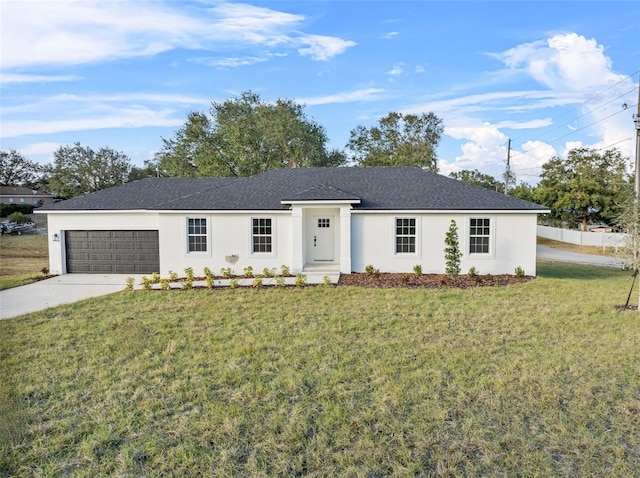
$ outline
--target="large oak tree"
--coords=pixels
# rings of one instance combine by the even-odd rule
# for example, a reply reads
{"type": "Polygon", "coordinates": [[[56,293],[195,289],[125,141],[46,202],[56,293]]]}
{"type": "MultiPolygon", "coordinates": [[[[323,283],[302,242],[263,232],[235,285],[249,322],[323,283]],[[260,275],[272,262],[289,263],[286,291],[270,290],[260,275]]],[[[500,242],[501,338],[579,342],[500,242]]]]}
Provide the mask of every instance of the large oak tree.
{"type": "Polygon", "coordinates": [[[0,185],[7,186],[15,186],[36,187],[41,180],[41,176],[44,170],[43,166],[28,159],[14,148],[8,151],[0,151],[0,185]]]}
{"type": "Polygon", "coordinates": [[[88,147],[83,147],[79,142],[72,145],[62,146],[54,152],[54,162],[48,169],[48,189],[58,197],[71,198],[125,183],[131,169],[130,159],[123,153],[104,147],[96,151],[88,147]]]}
{"type": "Polygon", "coordinates": [[[279,99],[274,103],[263,102],[257,94],[247,92],[221,103],[213,102],[209,115],[199,112],[190,113],[185,124],[169,139],[163,139],[163,148],[156,156],[160,173],[167,176],[248,176],[272,169],[287,167],[336,166],[344,164],[346,159],[341,151],[327,149],[328,138],[323,127],[306,117],[304,107],[290,100],[279,99]]]}
{"type": "Polygon", "coordinates": [[[616,148],[601,152],[587,148],[577,148],[570,151],[566,160],[555,157],[544,164],[540,182],[534,194],[536,201],[551,208],[552,216],[573,226],[579,224],[586,232],[588,224],[602,222],[611,223],[619,213],[621,205],[632,192],[631,184],[627,170],[627,161],[616,148]]]}
{"type": "Polygon", "coordinates": [[[347,148],[351,151],[353,161],[362,166],[414,166],[423,168],[436,172],[438,170],[436,149],[439,143],[443,131],[442,120],[432,112],[419,115],[391,112],[380,119],[378,125],[368,128],[360,126],[351,131],[347,148]]]}

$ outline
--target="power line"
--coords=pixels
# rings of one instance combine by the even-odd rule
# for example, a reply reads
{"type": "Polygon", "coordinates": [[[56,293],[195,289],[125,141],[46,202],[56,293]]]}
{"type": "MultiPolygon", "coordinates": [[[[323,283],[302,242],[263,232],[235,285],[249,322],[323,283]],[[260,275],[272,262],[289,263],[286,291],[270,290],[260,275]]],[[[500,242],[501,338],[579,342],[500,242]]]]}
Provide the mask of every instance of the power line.
{"type": "MultiPolygon", "coordinates": [[[[617,82],[611,85],[605,89],[592,96],[578,105],[574,106],[557,117],[556,120],[565,116],[577,109],[583,106],[587,103],[610,90],[625,81],[632,78],[636,74],[640,73],[640,70],[636,70],[636,71],[628,75],[617,82]]],[[[558,128],[554,128],[553,130],[545,132],[531,140],[532,142],[547,133],[553,131],[558,128]]],[[[525,136],[528,133],[524,133],[512,140],[515,141],[525,136]]],[[[560,127],[566,125],[571,121],[562,124],[560,127]]],[[[635,88],[625,93],[627,95],[630,91],[635,91],[635,88]]],[[[594,111],[599,108],[595,108],[594,111]]],[[[618,99],[619,97],[614,99],[618,99]]]]}

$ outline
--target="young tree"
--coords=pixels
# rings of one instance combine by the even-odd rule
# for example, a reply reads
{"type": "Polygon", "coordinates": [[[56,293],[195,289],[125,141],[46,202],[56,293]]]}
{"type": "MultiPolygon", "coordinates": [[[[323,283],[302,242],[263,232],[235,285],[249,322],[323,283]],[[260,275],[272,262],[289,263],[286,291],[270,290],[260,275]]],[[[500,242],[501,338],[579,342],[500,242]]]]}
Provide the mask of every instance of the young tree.
{"type": "Polygon", "coordinates": [[[436,149],[439,143],[443,131],[442,120],[432,112],[417,115],[392,112],[379,120],[378,126],[367,128],[360,126],[351,131],[347,148],[351,150],[354,161],[362,166],[416,166],[436,172],[438,170],[436,149]]]}
{"type": "Polygon", "coordinates": [[[166,176],[248,176],[272,169],[287,167],[334,166],[345,164],[346,158],[341,151],[326,149],[328,140],[324,128],[306,117],[303,106],[292,101],[279,99],[273,104],[263,102],[257,94],[246,92],[237,97],[220,103],[213,102],[209,115],[197,112],[190,113],[184,126],[179,129],[172,139],[163,139],[163,147],[156,157],[161,173],[166,176]]]}
{"type": "Polygon", "coordinates": [[[54,163],[48,170],[48,186],[51,192],[60,197],[71,198],[125,183],[131,168],[130,160],[124,153],[115,151],[109,148],[101,148],[96,152],[88,147],[83,147],[79,142],[71,146],[61,146],[54,154],[54,163]]]}
{"type": "Polygon", "coordinates": [[[44,167],[35,162],[29,160],[14,148],[8,151],[0,151],[0,185],[7,186],[19,186],[32,187],[41,181],[41,176],[44,171],[44,167]]]}
{"type": "Polygon", "coordinates": [[[463,170],[451,173],[449,176],[455,179],[468,183],[477,185],[495,191],[503,190],[504,188],[503,184],[490,175],[482,173],[478,169],[470,170],[463,170]]]}
{"type": "MultiPolygon", "coordinates": [[[[625,239],[619,251],[627,262],[628,266],[636,275],[640,273],[640,200],[632,198],[628,198],[624,203],[616,219],[616,224],[622,232],[626,234],[625,239]]],[[[638,310],[640,313],[640,285],[638,288],[638,310]]]]}
{"type": "Polygon", "coordinates": [[[586,231],[589,222],[612,222],[617,215],[620,201],[632,193],[631,184],[627,173],[626,160],[617,149],[608,150],[603,153],[587,148],[578,148],[570,151],[566,160],[555,157],[543,165],[541,180],[534,194],[536,201],[551,208],[553,217],[566,221],[571,225],[581,224],[582,230],[586,231]]]}
{"type": "Polygon", "coordinates": [[[446,274],[452,277],[461,273],[461,260],[462,254],[460,250],[459,243],[457,225],[455,220],[451,220],[450,226],[445,238],[445,252],[446,274]]]}

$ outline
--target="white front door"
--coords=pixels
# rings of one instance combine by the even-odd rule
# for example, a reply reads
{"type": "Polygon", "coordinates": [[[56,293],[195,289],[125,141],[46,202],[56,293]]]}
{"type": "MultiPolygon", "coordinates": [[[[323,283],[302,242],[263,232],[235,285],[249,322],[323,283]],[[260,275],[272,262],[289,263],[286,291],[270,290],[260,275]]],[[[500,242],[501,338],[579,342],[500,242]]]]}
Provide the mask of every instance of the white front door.
{"type": "Polygon", "coordinates": [[[320,262],[325,261],[332,262],[334,259],[334,216],[314,216],[313,241],[313,260],[320,262]]]}

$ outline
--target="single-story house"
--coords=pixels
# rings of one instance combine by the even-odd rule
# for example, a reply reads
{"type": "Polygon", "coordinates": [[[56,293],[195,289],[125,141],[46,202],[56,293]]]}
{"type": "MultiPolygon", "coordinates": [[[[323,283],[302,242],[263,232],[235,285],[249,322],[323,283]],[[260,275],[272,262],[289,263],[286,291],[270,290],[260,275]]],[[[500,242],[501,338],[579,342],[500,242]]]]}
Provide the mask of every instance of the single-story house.
{"type": "Polygon", "coordinates": [[[0,203],[5,204],[28,204],[36,207],[47,206],[54,203],[54,196],[46,192],[30,189],[32,188],[13,186],[0,186],[0,203]]]}
{"type": "Polygon", "coordinates": [[[255,271],[287,265],[293,273],[317,270],[345,273],[363,272],[368,264],[383,272],[412,272],[415,265],[420,264],[424,273],[445,273],[444,239],[453,219],[457,223],[463,273],[473,266],[482,274],[513,274],[516,267],[522,267],[527,275],[536,275],[536,215],[549,211],[542,206],[417,168],[407,167],[341,167],[337,168],[286,168],[240,178],[148,178],[57,203],[44,209],[48,215],[50,271],[55,274],[74,273],[159,273],[165,277],[171,270],[180,273],[190,266],[198,276],[206,266],[216,273],[227,266],[239,274],[249,265],[255,271]]]}

